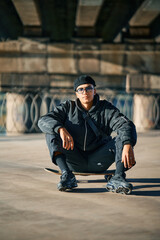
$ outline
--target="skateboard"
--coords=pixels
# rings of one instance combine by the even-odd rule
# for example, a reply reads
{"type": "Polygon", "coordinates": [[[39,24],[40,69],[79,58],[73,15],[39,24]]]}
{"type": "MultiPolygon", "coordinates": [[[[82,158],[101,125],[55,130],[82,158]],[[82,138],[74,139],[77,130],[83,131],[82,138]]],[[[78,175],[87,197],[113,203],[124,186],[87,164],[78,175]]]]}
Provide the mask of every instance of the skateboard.
{"type": "MultiPolygon", "coordinates": [[[[103,175],[107,181],[114,175],[115,171],[116,170],[106,170],[106,171],[98,173],[90,172],[73,172],[74,175],[86,176],[97,175],[103,175]]],[[[53,173],[57,175],[61,175],[61,171],[60,170],[56,170],[51,168],[44,168],[45,171],[53,173]]]]}

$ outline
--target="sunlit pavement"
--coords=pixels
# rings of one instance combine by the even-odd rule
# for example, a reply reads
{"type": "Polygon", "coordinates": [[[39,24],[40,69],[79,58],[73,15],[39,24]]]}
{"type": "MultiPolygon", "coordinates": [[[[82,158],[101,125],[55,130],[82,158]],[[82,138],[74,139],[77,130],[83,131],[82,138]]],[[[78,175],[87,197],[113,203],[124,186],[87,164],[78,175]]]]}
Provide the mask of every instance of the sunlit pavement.
{"type": "Polygon", "coordinates": [[[0,136],[0,169],[1,173],[0,194],[0,240],[55,240],[63,239],[66,240],[96,240],[111,239],[122,240],[138,239],[151,240],[160,239],[160,137],[160,131],[149,131],[149,132],[138,134],[138,142],[135,148],[136,166],[127,173],[127,179],[135,186],[131,195],[124,195],[107,192],[105,188],[106,183],[103,176],[86,176],[88,177],[77,176],[78,184],[78,188],[73,191],[67,192],[58,192],[56,185],[59,180],[59,176],[44,171],[44,167],[52,167],[44,136],[43,134],[33,134],[14,136],[0,136]]]}

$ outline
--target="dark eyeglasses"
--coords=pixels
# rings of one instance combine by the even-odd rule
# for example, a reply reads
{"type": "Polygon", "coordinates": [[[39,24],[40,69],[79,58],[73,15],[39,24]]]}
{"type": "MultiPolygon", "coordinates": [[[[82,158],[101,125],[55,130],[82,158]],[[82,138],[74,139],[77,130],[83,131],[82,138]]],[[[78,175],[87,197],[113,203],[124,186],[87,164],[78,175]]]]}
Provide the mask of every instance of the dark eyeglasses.
{"type": "Polygon", "coordinates": [[[75,91],[79,93],[79,94],[83,94],[85,92],[83,91],[90,92],[94,89],[92,86],[89,86],[85,88],[80,88],[75,91]]]}

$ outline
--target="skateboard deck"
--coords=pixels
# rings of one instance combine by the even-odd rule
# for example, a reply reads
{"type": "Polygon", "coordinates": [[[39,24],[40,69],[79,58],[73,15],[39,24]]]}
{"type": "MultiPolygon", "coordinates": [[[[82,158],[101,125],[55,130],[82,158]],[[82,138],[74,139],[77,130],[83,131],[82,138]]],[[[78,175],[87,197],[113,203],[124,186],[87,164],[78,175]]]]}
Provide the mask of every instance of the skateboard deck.
{"type": "MultiPolygon", "coordinates": [[[[94,173],[88,172],[90,173],[84,172],[86,173],[82,172],[73,172],[74,175],[86,176],[95,175],[109,175],[107,176],[111,175],[110,176],[114,175],[115,171],[116,170],[106,170],[106,171],[99,173],[94,173]]],[[[53,173],[59,175],[61,175],[61,171],[50,168],[44,168],[45,171],[53,173]]]]}

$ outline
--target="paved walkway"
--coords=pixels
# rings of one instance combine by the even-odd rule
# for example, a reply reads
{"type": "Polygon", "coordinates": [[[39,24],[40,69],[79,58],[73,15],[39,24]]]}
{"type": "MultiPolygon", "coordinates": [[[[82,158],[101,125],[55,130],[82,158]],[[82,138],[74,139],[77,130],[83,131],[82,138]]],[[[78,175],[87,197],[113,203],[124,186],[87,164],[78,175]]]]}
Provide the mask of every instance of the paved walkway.
{"type": "Polygon", "coordinates": [[[24,135],[15,137],[0,137],[0,170],[1,174],[0,193],[0,239],[3,240],[93,240],[104,240],[108,239],[123,240],[160,240],[160,131],[152,131],[138,135],[138,143],[135,149],[137,164],[135,168],[129,171],[127,177],[134,186],[133,195],[126,196],[107,192],[105,188],[106,183],[102,176],[90,176],[86,177],[78,176],[79,183],[79,187],[72,192],[60,192],[56,190],[56,185],[59,180],[59,176],[44,171],[43,168],[52,166],[43,134],[24,135]]]}

